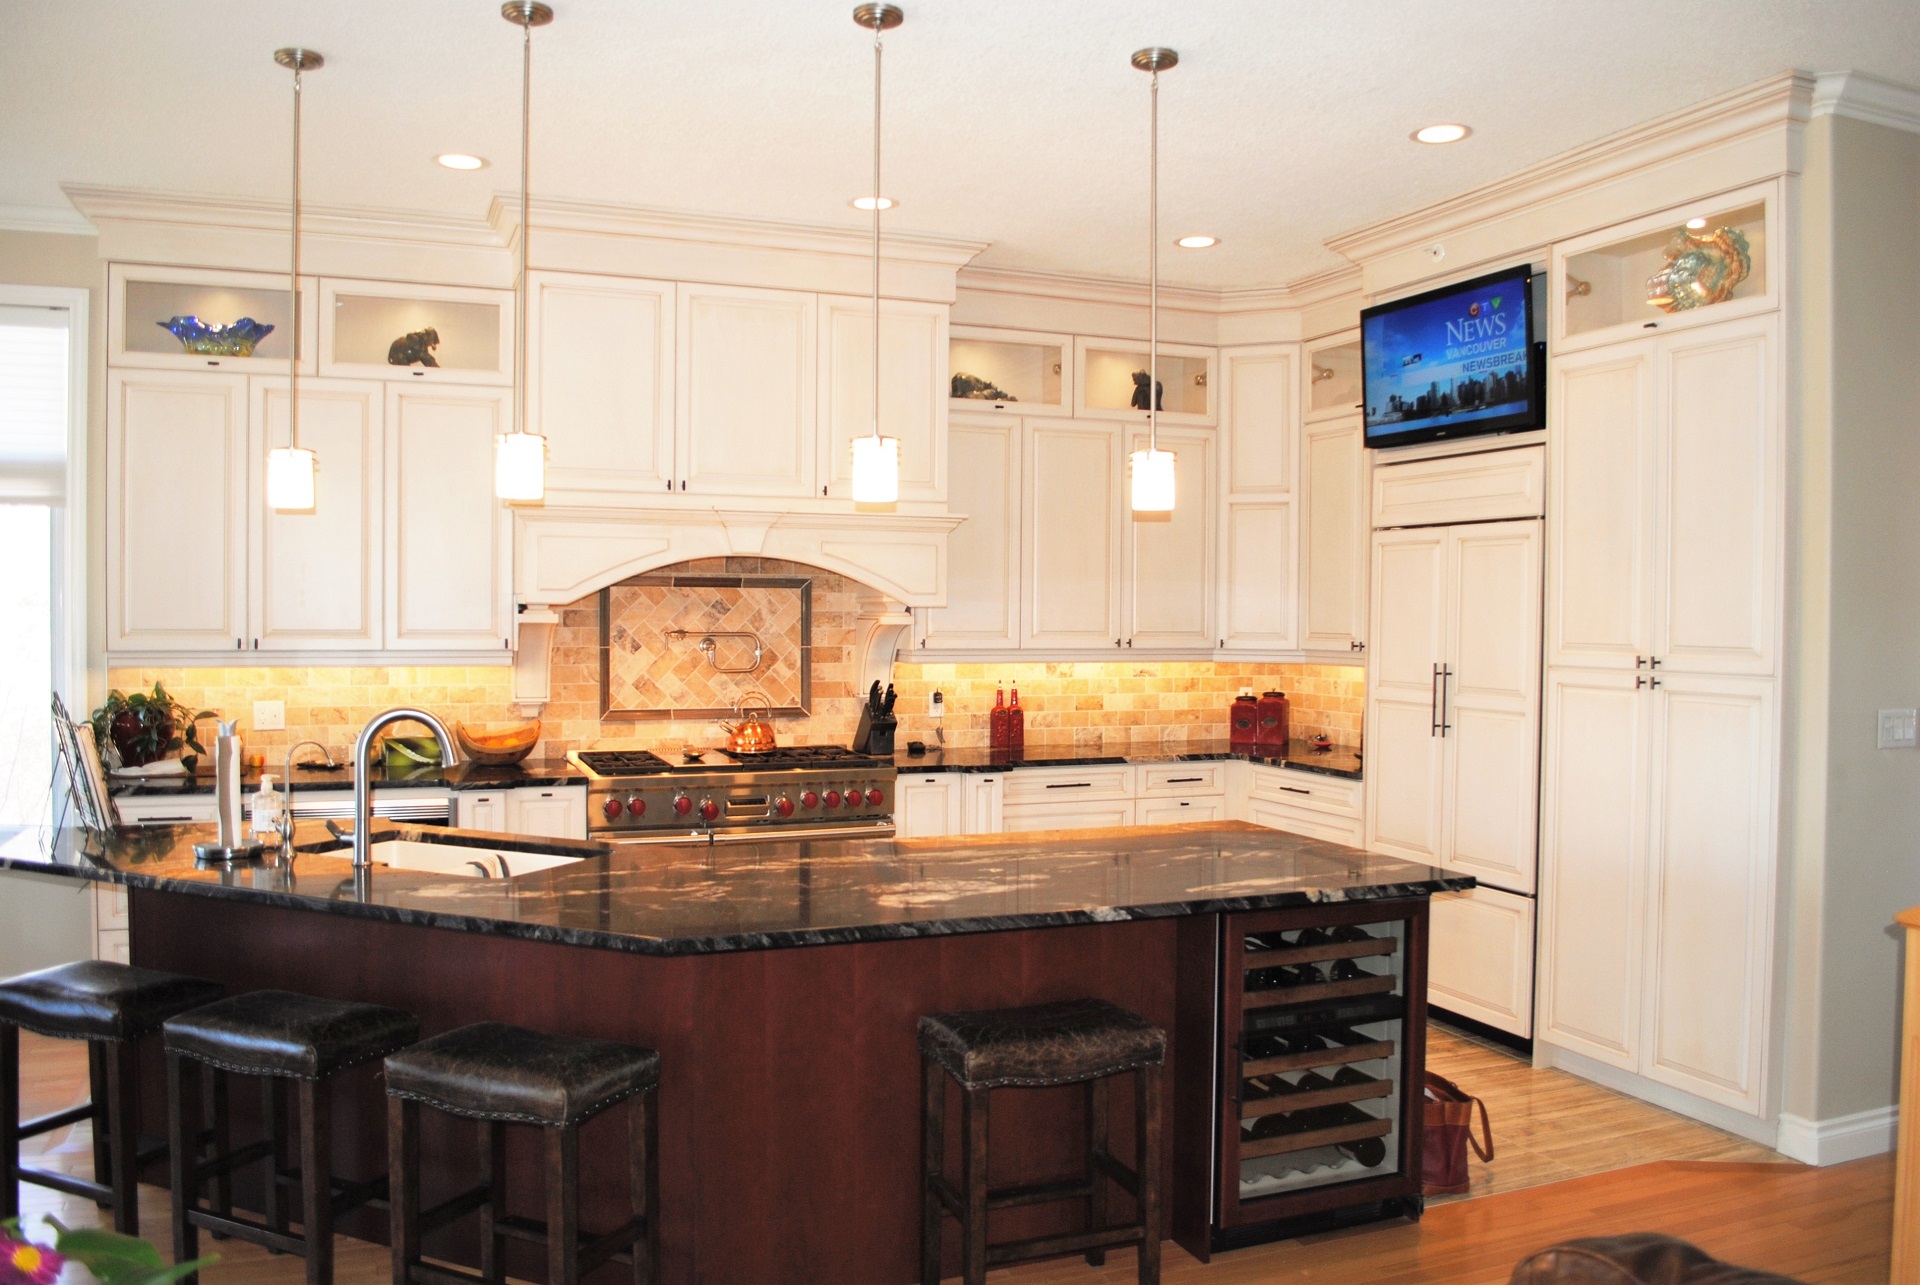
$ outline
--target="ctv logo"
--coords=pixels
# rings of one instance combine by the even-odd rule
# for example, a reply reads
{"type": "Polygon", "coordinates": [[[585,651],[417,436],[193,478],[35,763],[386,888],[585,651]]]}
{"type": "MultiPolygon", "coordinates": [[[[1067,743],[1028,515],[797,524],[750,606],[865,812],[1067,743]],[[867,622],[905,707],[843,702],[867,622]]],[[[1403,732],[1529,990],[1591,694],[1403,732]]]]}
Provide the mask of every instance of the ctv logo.
{"type": "Polygon", "coordinates": [[[1457,344],[1497,338],[1506,335],[1509,329],[1508,316],[1500,310],[1505,297],[1497,295],[1468,304],[1467,317],[1446,323],[1448,342],[1457,344]]]}

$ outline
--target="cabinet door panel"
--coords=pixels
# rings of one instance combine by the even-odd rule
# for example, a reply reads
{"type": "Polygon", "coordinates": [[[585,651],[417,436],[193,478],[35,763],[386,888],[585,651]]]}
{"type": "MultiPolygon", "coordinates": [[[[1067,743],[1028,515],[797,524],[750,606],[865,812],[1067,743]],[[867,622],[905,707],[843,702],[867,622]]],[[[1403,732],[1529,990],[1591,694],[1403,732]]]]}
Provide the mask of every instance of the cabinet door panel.
{"type": "Polygon", "coordinates": [[[1540,1035],[1545,1040],[1626,1070],[1638,1070],[1646,909],[1647,725],[1651,697],[1623,673],[1549,670],[1546,691],[1542,817],[1540,969],[1540,1035]]]}
{"type": "Polygon", "coordinates": [[[233,651],[242,644],[246,626],[247,379],[240,375],[153,371],[110,373],[107,504],[110,650],[233,651]]]}
{"type": "Polygon", "coordinates": [[[528,339],[528,429],[548,437],[549,489],[650,496],[667,493],[673,474],[673,350],[675,297],[672,283],[572,274],[530,273],[531,311],[528,339]]]}
{"type": "Polygon", "coordinates": [[[1481,886],[1466,892],[1436,894],[1431,900],[1428,1003],[1524,1038],[1531,1037],[1534,967],[1534,904],[1532,899],[1481,886]]]}
{"type": "Polygon", "coordinates": [[[1774,701],[1772,683],[1672,676],[1663,679],[1653,767],[1652,892],[1658,908],[1654,966],[1647,1000],[1650,1012],[1647,1076],[1748,1112],[1762,1108],[1764,1044],[1771,958],[1774,849],[1773,805],[1774,701]]]}
{"type": "MultiPolygon", "coordinates": [[[[314,510],[302,513],[277,513],[263,502],[249,505],[255,556],[249,560],[251,633],[259,649],[377,649],[382,644],[380,570],[383,517],[380,492],[384,384],[315,379],[301,385],[301,444],[317,453],[314,510]]],[[[289,410],[285,381],[255,377],[252,392],[253,469],[263,479],[268,451],[287,442],[289,410]]]]}
{"type": "Polygon", "coordinates": [[[894,817],[897,834],[902,838],[939,837],[966,833],[960,811],[962,779],[949,773],[935,775],[898,778],[895,789],[896,803],[894,817]]]}
{"type": "Polygon", "coordinates": [[[1022,641],[1027,646],[1112,647],[1121,636],[1119,592],[1121,502],[1119,484],[1121,434],[1117,427],[1057,425],[1037,422],[1027,426],[1023,532],[1026,541],[1022,641]]]}
{"type": "Polygon", "coordinates": [[[1161,800],[1141,801],[1136,804],[1137,825],[1159,825],[1217,821],[1226,819],[1226,807],[1224,798],[1204,798],[1191,800],[1161,800]]]}
{"type": "Polygon", "coordinates": [[[1293,505],[1289,501],[1229,504],[1226,519],[1224,618],[1224,646],[1231,648],[1291,650],[1295,645],[1294,622],[1296,598],[1292,582],[1293,505]]]}
{"type": "Polygon", "coordinates": [[[1135,806],[1131,800],[1106,802],[1091,802],[1070,806],[1047,804],[1004,804],[1002,811],[1002,832],[1027,832],[1041,830],[1124,827],[1134,824],[1135,806]]]}
{"type": "Polygon", "coordinates": [[[1360,422],[1356,416],[1305,430],[1302,562],[1304,617],[1301,623],[1301,644],[1306,650],[1352,650],[1353,643],[1364,641],[1368,624],[1367,590],[1368,554],[1368,468],[1360,422]]]}
{"type": "Polygon", "coordinates": [[[1002,806],[1004,795],[1004,778],[998,775],[978,775],[968,774],[963,778],[962,795],[965,805],[965,834],[1000,834],[1002,827],[1002,806]]]}
{"type": "Polygon", "coordinates": [[[1376,533],[1373,548],[1373,605],[1367,724],[1367,834],[1370,849],[1437,865],[1442,852],[1443,772],[1445,743],[1438,733],[1438,666],[1446,654],[1447,533],[1443,528],[1376,533]]]}
{"type": "Polygon", "coordinates": [[[1299,395],[1297,381],[1298,349],[1290,345],[1244,350],[1227,350],[1222,354],[1227,380],[1227,413],[1225,442],[1229,496],[1285,496],[1293,491],[1294,451],[1299,395]]]}
{"type": "Polygon", "coordinates": [[[1780,529],[1779,437],[1776,398],[1768,384],[1776,370],[1774,317],[1706,328],[1662,342],[1665,417],[1661,628],[1653,646],[1667,668],[1696,672],[1764,674],[1773,672],[1780,529]]]}
{"type": "Polygon", "coordinates": [[[797,496],[814,495],[816,296],[794,292],[684,286],[679,289],[677,358],[678,434],[676,454],[688,493],[797,496]]]}
{"type": "Polygon", "coordinates": [[[511,833],[570,839],[586,839],[587,833],[585,786],[563,786],[549,789],[523,787],[512,792],[507,803],[511,833]]]}
{"type": "Polygon", "coordinates": [[[950,426],[951,459],[949,466],[950,510],[967,517],[948,538],[948,606],[923,612],[925,645],[931,648],[1015,647],[1019,640],[1018,600],[1021,476],[1020,431],[1018,420],[983,425],[958,421],[950,426]]]}
{"type": "Polygon", "coordinates": [[[1446,865],[1511,892],[1530,893],[1535,885],[1537,830],[1541,524],[1537,520],[1460,526],[1449,529],[1450,614],[1447,651],[1450,674],[1443,676],[1447,803],[1442,858],[1446,865]]]}
{"type": "Polygon", "coordinates": [[[1653,505],[1650,482],[1655,341],[1648,340],[1558,359],[1554,362],[1548,513],[1550,521],[1547,626],[1548,664],[1631,669],[1654,649],[1649,613],[1653,505]]]}
{"type": "MultiPolygon", "coordinates": [[[[1213,500],[1215,485],[1214,440],[1211,432],[1195,430],[1164,430],[1159,433],[1160,448],[1176,454],[1176,501],[1173,513],[1153,518],[1126,518],[1129,545],[1126,635],[1132,648],[1177,647],[1210,648],[1214,645],[1213,606],[1215,587],[1213,541],[1216,518],[1213,500]]],[[[1128,451],[1146,449],[1147,434],[1131,433],[1128,451]]]]}
{"type": "MultiPolygon", "coordinates": [[[[901,500],[939,500],[947,497],[946,427],[949,401],[947,308],[943,305],[883,299],[881,337],[881,396],[883,433],[900,438],[899,492],[901,500]]],[[[873,433],[872,303],[867,299],[823,295],[821,299],[820,438],[824,454],[819,461],[819,476],[833,496],[851,496],[852,438],[873,433]]]]}
{"type": "Polygon", "coordinates": [[[495,435],[502,431],[509,414],[506,391],[400,386],[387,390],[387,648],[503,650],[508,636],[508,530],[504,507],[492,495],[492,460],[495,435]]]}
{"type": "Polygon", "coordinates": [[[511,833],[508,813],[507,792],[476,793],[463,791],[455,794],[456,824],[459,828],[497,833],[511,833]]]}

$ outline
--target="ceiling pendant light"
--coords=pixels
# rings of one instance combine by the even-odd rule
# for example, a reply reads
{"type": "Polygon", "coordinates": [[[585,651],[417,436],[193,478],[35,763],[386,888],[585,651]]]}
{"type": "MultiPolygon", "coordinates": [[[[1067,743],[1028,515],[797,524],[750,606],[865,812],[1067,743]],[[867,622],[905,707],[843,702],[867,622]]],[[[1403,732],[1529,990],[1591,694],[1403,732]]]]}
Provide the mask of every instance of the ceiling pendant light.
{"type": "Polygon", "coordinates": [[[550,6],[537,0],[510,0],[501,7],[502,17],[523,28],[521,175],[518,270],[516,283],[514,405],[513,431],[496,438],[494,491],[497,497],[508,502],[526,503],[543,501],[547,441],[543,435],[526,432],[527,367],[527,269],[530,234],[529,197],[531,29],[552,22],[554,15],[550,6]]]}
{"type": "Polygon", "coordinates": [[[1148,371],[1149,442],[1146,449],[1130,453],[1130,507],[1134,514],[1169,513],[1175,506],[1175,454],[1157,449],[1157,418],[1161,397],[1157,352],[1158,309],[1157,302],[1158,201],[1157,186],[1158,74],[1178,64],[1177,52],[1167,48],[1151,47],[1133,53],[1130,65],[1150,73],[1149,223],[1150,237],[1149,276],[1150,337],[1148,371]]]}
{"type": "Polygon", "coordinates": [[[888,3],[869,3],[858,6],[852,15],[857,24],[874,32],[874,123],[873,146],[872,225],[873,270],[872,283],[873,317],[873,434],[856,437],[852,444],[852,498],[856,504],[890,505],[898,503],[900,439],[881,433],[880,375],[880,328],[881,210],[892,202],[881,198],[881,140],[882,32],[901,24],[905,16],[900,8],[888,3]]]}
{"type": "Polygon", "coordinates": [[[277,512],[313,512],[316,504],[316,454],[299,446],[299,364],[301,347],[300,308],[301,122],[302,72],[323,67],[324,57],[312,51],[291,46],[275,51],[274,62],[293,71],[293,138],[290,299],[292,316],[289,367],[289,446],[268,451],[266,489],[269,506],[277,512]]]}

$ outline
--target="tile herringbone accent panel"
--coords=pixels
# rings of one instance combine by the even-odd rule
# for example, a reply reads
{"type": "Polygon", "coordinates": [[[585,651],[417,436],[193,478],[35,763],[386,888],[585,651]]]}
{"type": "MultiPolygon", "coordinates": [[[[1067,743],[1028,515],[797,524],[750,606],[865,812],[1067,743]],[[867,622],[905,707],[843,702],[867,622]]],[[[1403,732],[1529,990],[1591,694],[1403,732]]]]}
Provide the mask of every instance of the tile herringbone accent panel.
{"type": "Polygon", "coordinates": [[[608,591],[606,706],[609,714],[667,717],[677,713],[731,709],[748,692],[764,692],[775,711],[802,709],[809,649],[805,628],[807,611],[802,590],[792,586],[687,584],[644,580],[615,586],[608,591]],[[754,664],[752,639],[717,636],[711,662],[698,643],[706,635],[753,634],[763,646],[759,665],[750,672],[720,672],[754,664]],[[685,631],[685,637],[669,637],[673,631],[685,631]]]}

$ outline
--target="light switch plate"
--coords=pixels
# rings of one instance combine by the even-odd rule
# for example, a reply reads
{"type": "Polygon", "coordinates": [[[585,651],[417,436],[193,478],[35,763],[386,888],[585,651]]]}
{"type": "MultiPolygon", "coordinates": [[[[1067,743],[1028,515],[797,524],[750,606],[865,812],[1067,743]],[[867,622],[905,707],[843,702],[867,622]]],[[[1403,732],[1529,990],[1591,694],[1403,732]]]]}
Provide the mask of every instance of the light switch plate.
{"type": "Polygon", "coordinates": [[[1900,748],[1916,748],[1916,730],[1920,717],[1920,711],[1910,709],[1881,709],[1878,714],[1878,749],[1900,748]]]}
{"type": "Polygon", "coordinates": [[[283,700],[264,700],[252,702],[252,723],[254,731],[266,731],[283,730],[285,726],[285,704],[283,700]]]}

